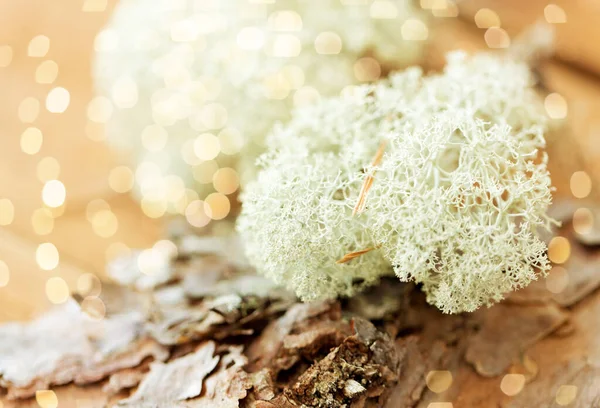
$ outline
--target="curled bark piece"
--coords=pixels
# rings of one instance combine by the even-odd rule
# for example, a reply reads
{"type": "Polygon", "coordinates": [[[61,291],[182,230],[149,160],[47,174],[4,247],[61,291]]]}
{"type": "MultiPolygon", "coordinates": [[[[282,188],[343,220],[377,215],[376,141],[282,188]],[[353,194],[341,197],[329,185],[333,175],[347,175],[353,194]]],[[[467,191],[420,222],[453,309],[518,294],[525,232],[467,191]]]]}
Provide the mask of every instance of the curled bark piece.
{"type": "Polygon", "coordinates": [[[143,379],[149,370],[149,366],[146,364],[141,364],[140,366],[133,368],[128,368],[112,374],[107,383],[103,385],[102,391],[107,394],[111,395],[116,394],[125,389],[132,388],[138,385],[143,379]]]}
{"type": "Polygon", "coordinates": [[[215,349],[215,343],[210,341],[203,344],[193,353],[166,363],[155,363],[151,365],[151,370],[141,383],[135,393],[130,397],[119,402],[118,406],[131,407],[171,407],[182,406],[182,401],[198,396],[202,391],[203,381],[208,374],[212,372],[219,362],[219,357],[214,355],[215,349]]]}
{"type": "Polygon", "coordinates": [[[248,335],[254,333],[254,326],[261,326],[272,317],[284,310],[294,301],[283,294],[280,298],[275,292],[265,297],[251,295],[243,296],[233,293],[229,293],[210,299],[206,299],[197,305],[190,302],[172,306],[158,307],[151,321],[147,322],[147,327],[153,338],[162,344],[173,345],[185,343],[191,340],[201,340],[209,338],[221,339],[236,335],[248,335]]]}
{"type": "Polygon", "coordinates": [[[38,390],[73,382],[82,385],[98,381],[117,371],[138,365],[148,357],[161,361],[168,357],[168,350],[145,336],[142,329],[143,315],[135,311],[110,317],[99,321],[92,321],[73,303],[69,302],[62,307],[57,307],[31,323],[12,323],[0,327],[0,336],[3,340],[0,345],[0,386],[8,389],[8,399],[31,397],[38,390]]]}
{"type": "Polygon", "coordinates": [[[253,342],[249,347],[247,351],[247,355],[249,359],[249,371],[254,372],[268,367],[276,373],[280,368],[273,361],[280,351],[284,343],[284,339],[291,333],[295,331],[300,332],[305,328],[311,326],[314,322],[321,321],[338,321],[341,317],[341,311],[339,303],[325,301],[321,302],[317,302],[294,305],[280,318],[270,323],[263,331],[260,337],[253,342]]]}
{"type": "Polygon", "coordinates": [[[216,370],[204,380],[204,390],[201,396],[186,402],[185,406],[191,408],[235,408],[239,407],[239,401],[245,398],[252,385],[252,382],[249,375],[243,370],[243,366],[247,363],[247,358],[243,355],[241,346],[232,346],[227,348],[226,354],[222,356],[219,364],[216,370]]]}

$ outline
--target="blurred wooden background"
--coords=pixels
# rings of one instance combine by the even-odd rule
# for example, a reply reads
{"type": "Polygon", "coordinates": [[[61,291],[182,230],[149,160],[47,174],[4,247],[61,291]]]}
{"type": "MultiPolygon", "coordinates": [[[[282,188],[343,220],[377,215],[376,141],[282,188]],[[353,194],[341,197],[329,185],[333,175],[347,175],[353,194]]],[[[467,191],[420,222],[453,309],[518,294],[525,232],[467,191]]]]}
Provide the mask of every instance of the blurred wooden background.
{"type": "Polygon", "coordinates": [[[3,0],[0,4],[0,87],[2,94],[0,105],[0,198],[6,205],[1,206],[0,227],[0,259],[8,266],[9,276],[5,286],[0,288],[0,321],[28,318],[47,307],[46,282],[49,277],[61,277],[73,290],[79,276],[86,273],[102,274],[108,250],[129,247],[147,247],[153,243],[160,232],[160,224],[144,216],[135,202],[126,194],[118,194],[109,188],[108,177],[112,169],[119,164],[115,156],[100,139],[101,126],[88,120],[86,110],[93,93],[90,71],[95,36],[109,16],[115,1],[82,0],[64,1],[26,0],[21,1],[3,0]],[[44,220],[32,219],[35,210],[43,208],[42,193],[44,177],[56,178],[55,162],[61,167],[57,178],[66,186],[66,203],[52,212],[61,215],[54,218],[54,228],[44,227],[44,220]],[[109,237],[98,236],[85,216],[88,202],[99,199],[106,201],[117,218],[117,231],[109,237]],[[38,244],[50,242],[58,249],[60,260],[57,268],[50,271],[43,270],[37,265],[35,255],[38,244]],[[56,87],[66,88],[70,94],[70,103],[64,113],[50,113],[46,107],[46,99],[49,92],[56,87]],[[44,137],[39,152],[30,155],[21,150],[22,132],[31,127],[39,129],[44,137]],[[51,67],[53,61],[59,69],[54,81],[51,67]],[[12,203],[14,215],[10,215],[6,198],[12,203]],[[37,234],[34,226],[36,221],[39,225],[37,234]]]}

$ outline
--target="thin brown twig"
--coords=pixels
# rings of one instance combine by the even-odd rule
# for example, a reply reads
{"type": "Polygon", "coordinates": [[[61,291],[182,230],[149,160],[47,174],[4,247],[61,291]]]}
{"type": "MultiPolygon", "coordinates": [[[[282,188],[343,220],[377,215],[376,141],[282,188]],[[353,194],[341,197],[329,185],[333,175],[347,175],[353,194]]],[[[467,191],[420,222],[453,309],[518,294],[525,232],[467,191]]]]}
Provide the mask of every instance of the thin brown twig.
{"type": "Polygon", "coordinates": [[[348,262],[352,260],[369,252],[379,248],[381,246],[379,245],[376,246],[346,254],[340,259],[335,263],[339,264],[343,264],[348,262]]]}
{"type": "MultiPolygon", "coordinates": [[[[367,195],[373,184],[374,180],[374,174],[369,174],[365,179],[360,191],[358,200],[353,210],[352,216],[360,213],[365,210],[366,205],[366,201],[367,195]]],[[[381,143],[377,151],[371,164],[371,166],[377,166],[381,162],[387,141],[385,140],[381,142],[381,143]]]]}

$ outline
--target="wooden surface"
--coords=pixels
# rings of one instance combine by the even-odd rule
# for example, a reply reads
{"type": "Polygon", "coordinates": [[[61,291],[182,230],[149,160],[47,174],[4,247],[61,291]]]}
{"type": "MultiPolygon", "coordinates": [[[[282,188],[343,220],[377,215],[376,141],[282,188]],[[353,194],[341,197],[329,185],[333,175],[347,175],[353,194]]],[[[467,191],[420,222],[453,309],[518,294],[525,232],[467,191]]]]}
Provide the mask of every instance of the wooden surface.
{"type": "MultiPolygon", "coordinates": [[[[135,202],[125,194],[115,194],[107,185],[108,172],[118,163],[118,159],[103,143],[89,139],[85,133],[87,104],[92,96],[90,65],[94,36],[108,16],[115,0],[108,1],[106,10],[97,12],[82,12],[84,1],[2,0],[0,4],[0,46],[10,45],[13,55],[9,65],[0,69],[0,119],[0,199],[9,198],[15,207],[14,221],[0,228],[0,259],[10,267],[10,281],[0,291],[0,321],[28,319],[51,305],[44,290],[48,277],[60,276],[73,288],[82,273],[102,274],[108,246],[112,243],[121,242],[132,248],[150,246],[161,234],[161,222],[145,217],[135,202]],[[53,232],[43,236],[36,234],[30,224],[33,210],[42,207],[41,192],[43,184],[36,176],[36,165],[47,156],[56,157],[61,167],[59,179],[66,185],[67,193],[64,214],[56,218],[53,232]],[[85,209],[88,202],[99,198],[106,200],[118,218],[119,228],[115,235],[105,238],[96,235],[86,217],[85,209]],[[37,244],[50,241],[60,250],[60,265],[53,271],[40,270],[34,258],[37,244]],[[56,85],[69,89],[71,103],[64,113],[52,114],[43,107],[47,93],[56,85]],[[44,139],[40,152],[34,155],[23,154],[20,147],[20,134],[31,125],[43,131],[44,139]],[[44,60],[54,60],[59,66],[58,78],[51,84],[35,83],[35,70],[44,60]],[[40,100],[40,113],[31,124],[19,120],[19,105],[27,96],[40,100]],[[49,37],[50,47],[47,56],[34,58],[27,55],[29,41],[40,33],[49,37]]],[[[568,122],[572,131],[562,133],[551,148],[551,168],[558,195],[570,196],[569,179],[574,171],[586,169],[597,181],[600,170],[600,80],[593,72],[600,73],[600,51],[596,39],[600,38],[600,3],[596,1],[555,0],[564,9],[569,20],[559,28],[558,59],[542,65],[541,76],[549,90],[563,95],[569,103],[568,122]]],[[[473,26],[473,16],[482,6],[495,9],[508,31],[514,33],[525,24],[542,16],[545,2],[508,0],[463,0],[460,19],[440,19],[441,27],[434,32],[428,60],[431,67],[440,67],[446,50],[464,47],[472,49],[485,48],[484,31],[473,26]]],[[[549,338],[539,343],[532,351],[543,372],[553,376],[572,358],[582,358],[599,334],[597,325],[584,327],[589,315],[598,315],[600,301],[597,295],[577,306],[575,324],[582,323],[578,333],[568,338],[549,338]]],[[[462,384],[472,384],[469,390],[462,390],[454,397],[458,407],[490,406],[483,402],[506,400],[496,385],[501,379],[482,380],[471,371],[459,372],[462,384]],[[488,395],[489,384],[497,388],[498,395],[488,395]]],[[[61,407],[83,407],[102,406],[103,397],[95,386],[81,390],[71,386],[57,390],[61,407]]],[[[39,406],[34,400],[18,405],[5,402],[3,406],[39,406]]],[[[103,0],[89,2],[102,5],[103,0]]]]}

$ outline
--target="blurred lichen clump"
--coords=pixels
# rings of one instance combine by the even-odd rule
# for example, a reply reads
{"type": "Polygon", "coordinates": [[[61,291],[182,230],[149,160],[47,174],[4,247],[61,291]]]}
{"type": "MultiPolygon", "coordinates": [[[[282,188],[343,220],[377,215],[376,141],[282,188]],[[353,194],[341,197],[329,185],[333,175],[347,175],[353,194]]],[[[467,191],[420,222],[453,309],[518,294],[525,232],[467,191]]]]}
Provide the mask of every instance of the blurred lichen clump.
{"type": "Polygon", "coordinates": [[[534,81],[528,66],[508,57],[481,54],[471,57],[453,52],[443,73],[425,77],[419,68],[411,68],[375,84],[356,87],[339,97],[297,110],[289,124],[277,127],[268,138],[269,151],[259,158],[260,171],[256,180],[248,185],[242,196],[243,208],[237,225],[246,243],[248,257],[260,272],[295,291],[304,300],[349,296],[393,272],[400,280],[420,283],[430,303],[447,313],[470,311],[500,300],[506,293],[525,286],[549,269],[545,244],[537,235],[538,229],[548,227],[551,221],[545,214],[552,198],[544,137],[548,125],[544,109],[533,88],[534,81]]]}
{"type": "Polygon", "coordinates": [[[289,120],[291,108],[313,103],[324,96],[337,96],[345,86],[375,80],[389,69],[418,63],[428,31],[422,16],[409,0],[362,2],[323,0],[318,2],[279,0],[275,2],[255,2],[243,0],[178,1],[170,0],[122,0],[117,6],[111,20],[96,40],[97,53],[94,72],[100,95],[106,96],[115,109],[107,123],[108,140],[114,145],[131,151],[137,168],[136,185],[139,196],[162,201],[168,183],[174,180],[197,192],[201,198],[213,190],[213,175],[218,168],[231,167],[238,171],[242,182],[254,178],[254,160],[264,149],[264,138],[275,122],[289,120]]]}

